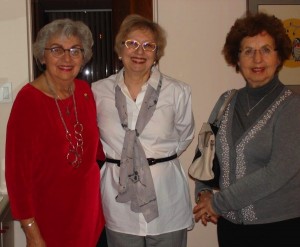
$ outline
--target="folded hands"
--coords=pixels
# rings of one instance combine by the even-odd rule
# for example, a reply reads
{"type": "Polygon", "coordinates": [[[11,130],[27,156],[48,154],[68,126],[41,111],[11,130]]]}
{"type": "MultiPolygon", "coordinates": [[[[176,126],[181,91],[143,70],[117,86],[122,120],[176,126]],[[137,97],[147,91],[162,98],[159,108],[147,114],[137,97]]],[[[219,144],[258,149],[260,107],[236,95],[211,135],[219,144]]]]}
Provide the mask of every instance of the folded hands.
{"type": "Polygon", "coordinates": [[[202,224],[206,226],[208,222],[211,222],[215,224],[217,223],[219,217],[213,209],[212,206],[212,201],[213,193],[210,191],[206,190],[201,192],[200,191],[198,199],[197,204],[194,208],[193,211],[196,223],[197,221],[198,223],[201,219],[202,224]]]}

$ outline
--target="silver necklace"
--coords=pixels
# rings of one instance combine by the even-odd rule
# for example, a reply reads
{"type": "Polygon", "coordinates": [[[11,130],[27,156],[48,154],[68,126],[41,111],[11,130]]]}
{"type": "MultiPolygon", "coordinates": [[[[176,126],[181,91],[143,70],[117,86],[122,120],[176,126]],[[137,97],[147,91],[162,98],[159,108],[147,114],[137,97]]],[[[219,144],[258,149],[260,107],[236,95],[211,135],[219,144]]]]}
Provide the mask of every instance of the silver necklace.
{"type": "Polygon", "coordinates": [[[51,84],[48,81],[46,75],[44,75],[46,83],[50,91],[54,98],[59,114],[61,120],[65,130],[66,134],[66,138],[69,144],[69,148],[68,152],[66,156],[67,161],[75,168],[78,168],[81,163],[82,163],[83,147],[83,138],[82,134],[83,130],[83,125],[78,121],[78,117],[76,103],[74,94],[74,90],[70,86],[70,90],[72,97],[74,106],[74,110],[75,118],[76,121],[74,125],[74,137],[76,141],[75,145],[72,139],[72,135],[68,129],[65,121],[62,114],[60,107],[58,103],[58,99],[62,100],[61,99],[55,91],[51,84]]]}
{"type": "Polygon", "coordinates": [[[275,86],[265,95],[252,107],[250,109],[250,105],[248,91],[247,93],[247,97],[248,109],[248,113],[247,111],[246,116],[249,116],[252,111],[262,102],[265,98],[275,90],[279,84],[278,84],[275,86]]]}
{"type": "MultiPolygon", "coordinates": [[[[70,106],[69,102],[66,104],[65,105],[66,101],[65,103],[59,95],[57,95],[57,98],[61,101],[59,102],[63,102],[62,103],[66,109],[66,113],[69,117],[71,112],[70,110],[70,106]]],[[[72,91],[71,86],[68,91],[69,91],[69,95],[72,95],[72,91]]]]}

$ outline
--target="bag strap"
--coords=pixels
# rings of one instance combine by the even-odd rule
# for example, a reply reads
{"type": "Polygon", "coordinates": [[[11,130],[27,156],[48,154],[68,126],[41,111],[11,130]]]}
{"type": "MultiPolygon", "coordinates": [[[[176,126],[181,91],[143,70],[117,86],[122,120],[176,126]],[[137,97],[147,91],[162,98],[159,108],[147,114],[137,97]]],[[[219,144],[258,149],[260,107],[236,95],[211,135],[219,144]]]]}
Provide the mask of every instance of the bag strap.
{"type": "Polygon", "coordinates": [[[233,97],[234,97],[238,90],[236,89],[232,89],[234,90],[231,90],[230,94],[226,98],[217,115],[215,121],[214,119],[213,125],[214,125],[219,122],[224,113],[224,112],[231,101],[233,97]]]}

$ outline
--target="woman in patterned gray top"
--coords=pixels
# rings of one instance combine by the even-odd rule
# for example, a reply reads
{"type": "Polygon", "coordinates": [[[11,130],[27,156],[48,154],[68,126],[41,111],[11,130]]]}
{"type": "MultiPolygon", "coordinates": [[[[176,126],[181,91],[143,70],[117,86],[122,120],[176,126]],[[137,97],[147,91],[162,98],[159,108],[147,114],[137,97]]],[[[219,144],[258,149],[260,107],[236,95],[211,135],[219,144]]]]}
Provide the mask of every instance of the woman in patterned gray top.
{"type": "MultiPolygon", "coordinates": [[[[205,225],[209,222],[218,223],[218,240],[220,246],[252,246],[300,246],[300,240],[297,232],[300,228],[300,101],[300,97],[288,89],[278,78],[278,73],[282,67],[285,60],[289,59],[291,51],[291,42],[281,21],[274,16],[260,13],[254,15],[249,14],[235,22],[227,36],[223,51],[227,63],[232,66],[244,76],[246,87],[240,89],[227,108],[221,122],[216,141],[216,150],[221,167],[220,190],[215,192],[200,182],[196,182],[196,188],[195,192],[198,202],[194,209],[195,219],[205,225]]],[[[214,119],[228,92],[225,92],[218,100],[210,116],[210,120],[214,119]]]]}

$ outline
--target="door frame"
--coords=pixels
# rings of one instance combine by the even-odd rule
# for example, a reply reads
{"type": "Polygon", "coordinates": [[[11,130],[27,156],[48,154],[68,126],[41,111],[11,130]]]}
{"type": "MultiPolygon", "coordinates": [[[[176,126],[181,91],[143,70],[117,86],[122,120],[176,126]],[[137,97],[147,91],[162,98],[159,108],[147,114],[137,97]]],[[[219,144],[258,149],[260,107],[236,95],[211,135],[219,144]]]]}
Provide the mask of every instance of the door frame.
{"type": "MultiPolygon", "coordinates": [[[[33,81],[34,79],[34,65],[32,47],[33,40],[32,37],[32,31],[33,33],[32,26],[32,21],[33,23],[32,16],[32,0],[26,0],[26,10],[27,30],[27,35],[28,59],[28,69],[29,81],[33,81]]],[[[152,0],[152,17],[155,22],[158,22],[158,0],[152,0]]]]}

